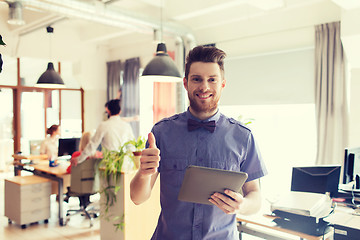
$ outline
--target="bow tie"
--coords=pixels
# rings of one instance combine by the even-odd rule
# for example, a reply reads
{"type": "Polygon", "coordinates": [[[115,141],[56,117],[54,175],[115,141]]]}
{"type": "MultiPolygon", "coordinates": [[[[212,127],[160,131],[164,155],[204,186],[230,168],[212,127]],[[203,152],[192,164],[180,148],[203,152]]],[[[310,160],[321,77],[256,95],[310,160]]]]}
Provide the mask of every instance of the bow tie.
{"type": "Polygon", "coordinates": [[[196,121],[192,119],[188,119],[188,131],[192,131],[197,129],[199,128],[203,128],[207,130],[211,133],[213,133],[216,127],[215,121],[201,122],[196,121]]]}

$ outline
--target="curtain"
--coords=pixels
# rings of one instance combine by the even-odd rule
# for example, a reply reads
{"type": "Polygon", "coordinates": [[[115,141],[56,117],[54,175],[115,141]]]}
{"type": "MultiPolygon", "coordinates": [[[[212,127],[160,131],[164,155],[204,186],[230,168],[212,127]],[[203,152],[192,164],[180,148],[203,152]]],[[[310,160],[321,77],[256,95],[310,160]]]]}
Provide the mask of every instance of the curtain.
{"type": "Polygon", "coordinates": [[[315,97],[317,130],[317,150],[316,165],[333,164],[342,164],[344,156],[344,149],[347,145],[348,141],[348,108],[346,88],[345,68],[343,48],[340,37],[340,22],[323,24],[315,26],[315,97]]]}
{"type": "Polygon", "coordinates": [[[153,99],[154,103],[153,109],[154,115],[154,124],[162,119],[166,117],[169,117],[175,114],[176,110],[176,83],[156,82],[154,84],[154,95],[153,99]]]}
{"type": "Polygon", "coordinates": [[[107,62],[107,101],[112,100],[110,99],[115,99],[119,97],[120,83],[121,62],[120,60],[116,60],[118,61],[107,62]]]}
{"type": "MultiPolygon", "coordinates": [[[[121,101],[122,109],[121,116],[126,117],[135,117],[139,115],[140,111],[140,105],[139,82],[139,76],[140,62],[139,58],[134,58],[126,60],[125,65],[123,79],[123,83],[121,93],[121,101]]],[[[139,120],[135,120],[130,122],[131,126],[132,126],[135,137],[139,136],[139,120]]]]}

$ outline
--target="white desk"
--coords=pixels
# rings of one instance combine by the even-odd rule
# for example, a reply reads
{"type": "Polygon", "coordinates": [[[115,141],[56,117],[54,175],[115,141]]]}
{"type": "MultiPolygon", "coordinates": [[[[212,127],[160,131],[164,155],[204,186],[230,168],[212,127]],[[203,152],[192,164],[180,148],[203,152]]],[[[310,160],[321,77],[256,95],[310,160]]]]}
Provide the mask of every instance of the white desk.
{"type": "MultiPolygon", "coordinates": [[[[253,215],[249,216],[238,215],[237,217],[238,223],[239,239],[242,240],[242,233],[247,233],[247,234],[270,240],[286,240],[290,237],[298,237],[299,239],[316,240],[322,240],[324,236],[314,236],[310,235],[300,232],[283,228],[276,225],[272,220],[276,218],[276,217],[268,215],[258,214],[253,215]]],[[[332,236],[332,232],[326,233],[324,239],[328,239],[332,236]]]]}
{"type": "Polygon", "coordinates": [[[18,175],[19,171],[23,170],[31,172],[36,175],[58,182],[59,210],[58,208],[59,214],[59,222],[60,226],[64,226],[63,200],[63,175],[67,175],[66,170],[70,163],[71,162],[66,162],[60,161],[59,165],[55,167],[49,167],[49,161],[40,160],[35,164],[21,164],[20,159],[37,159],[36,156],[31,158],[24,156],[17,155],[13,155],[14,159],[14,169],[15,175],[18,175]]]}

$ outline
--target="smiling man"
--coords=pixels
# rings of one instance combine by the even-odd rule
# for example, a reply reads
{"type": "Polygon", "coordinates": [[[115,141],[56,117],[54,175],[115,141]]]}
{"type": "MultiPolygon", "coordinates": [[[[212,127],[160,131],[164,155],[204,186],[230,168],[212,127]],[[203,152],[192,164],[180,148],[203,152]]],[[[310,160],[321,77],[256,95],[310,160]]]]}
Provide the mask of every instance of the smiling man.
{"type": "Polygon", "coordinates": [[[249,214],[256,212],[260,208],[261,198],[258,179],[266,174],[266,170],[256,143],[250,130],[245,127],[239,122],[220,113],[218,109],[218,104],[222,91],[226,84],[224,73],[224,63],[225,53],[215,47],[206,47],[198,46],[191,50],[187,56],[183,84],[188,93],[190,105],[187,111],[162,120],[156,123],[148,137],[148,148],[143,150],[140,168],[131,183],[131,199],[136,204],[141,204],[149,198],[156,179],[160,174],[160,191],[161,211],[157,226],[153,235],[152,240],[173,240],[182,239],[186,240],[221,239],[235,240],[239,238],[236,226],[236,213],[249,214]],[[243,195],[226,189],[223,193],[214,193],[209,200],[213,205],[199,204],[179,201],[177,197],[188,165],[194,165],[236,171],[246,172],[248,176],[247,182],[243,186],[243,195]]]}

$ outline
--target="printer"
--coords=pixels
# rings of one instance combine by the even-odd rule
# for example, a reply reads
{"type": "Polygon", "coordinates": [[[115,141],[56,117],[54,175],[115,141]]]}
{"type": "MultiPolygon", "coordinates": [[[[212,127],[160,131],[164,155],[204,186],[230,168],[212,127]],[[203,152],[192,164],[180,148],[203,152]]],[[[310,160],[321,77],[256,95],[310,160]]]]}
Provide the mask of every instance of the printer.
{"type": "Polygon", "coordinates": [[[293,230],[316,236],[320,236],[326,233],[331,229],[328,227],[329,223],[323,219],[333,212],[332,201],[328,194],[304,192],[292,191],[285,194],[277,201],[271,204],[271,208],[272,214],[277,217],[273,221],[279,226],[284,228],[293,230]]]}

